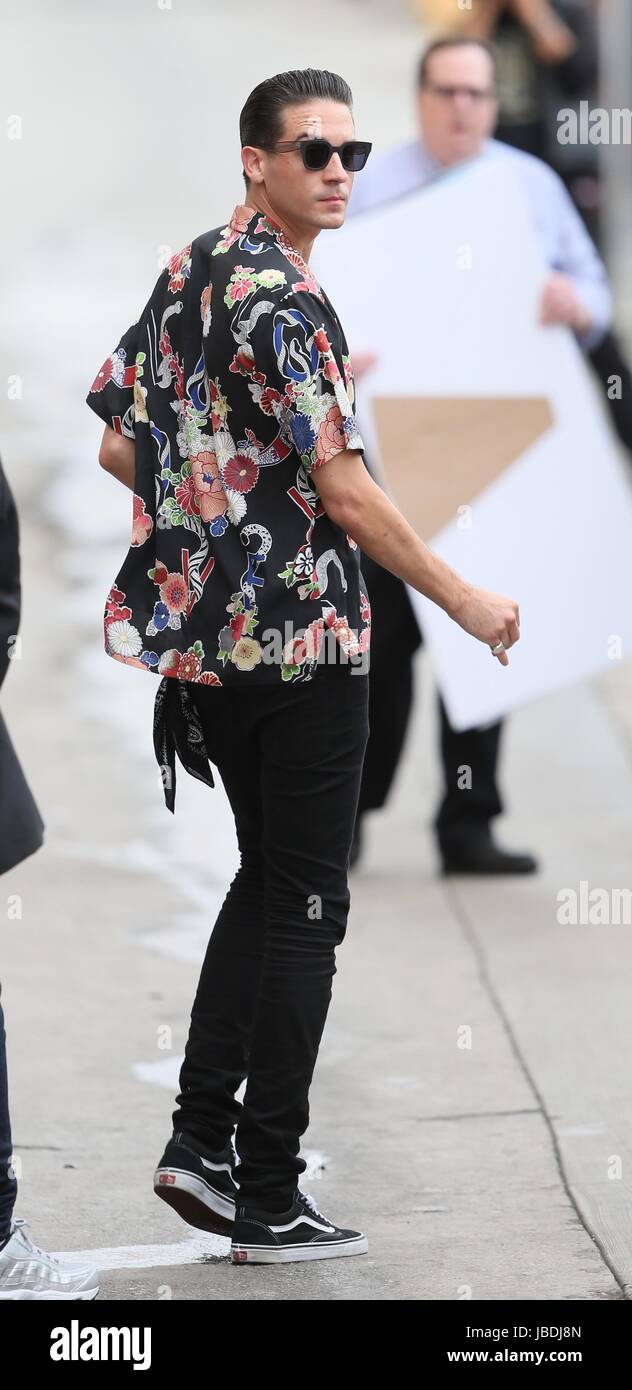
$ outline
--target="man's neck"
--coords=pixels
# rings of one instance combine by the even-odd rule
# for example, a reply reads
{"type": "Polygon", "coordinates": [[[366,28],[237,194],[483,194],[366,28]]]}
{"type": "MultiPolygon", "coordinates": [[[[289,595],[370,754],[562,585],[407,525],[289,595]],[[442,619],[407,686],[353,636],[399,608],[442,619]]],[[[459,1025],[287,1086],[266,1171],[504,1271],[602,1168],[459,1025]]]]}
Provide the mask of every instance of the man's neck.
{"type": "Polygon", "coordinates": [[[307,265],[317,233],[312,233],[303,227],[299,227],[282,218],[271,206],[264,194],[251,191],[246,196],[246,204],[264,215],[282,231],[287,240],[299,253],[307,265]]]}
{"type": "Polygon", "coordinates": [[[445,153],[441,154],[429,147],[421,134],[420,139],[420,146],[428,161],[432,163],[438,172],[443,172],[480,157],[487,149],[489,142],[484,140],[479,147],[471,153],[454,158],[449,158],[445,153]]]}

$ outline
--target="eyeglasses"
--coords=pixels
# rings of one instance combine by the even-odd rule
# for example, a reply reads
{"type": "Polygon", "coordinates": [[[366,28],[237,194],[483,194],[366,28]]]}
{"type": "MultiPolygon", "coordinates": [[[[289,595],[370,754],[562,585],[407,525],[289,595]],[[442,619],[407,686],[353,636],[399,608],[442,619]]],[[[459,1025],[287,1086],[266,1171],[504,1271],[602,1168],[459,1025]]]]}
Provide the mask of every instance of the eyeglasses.
{"type": "Polygon", "coordinates": [[[303,162],[305,168],[312,171],[325,169],[333,154],[339,154],[344,169],[349,172],[356,172],[364,167],[372,148],[372,142],[348,141],[336,147],[325,139],[304,139],[291,142],[280,142],[268,147],[271,152],[279,152],[300,150],[303,162]]]}
{"type": "Polygon", "coordinates": [[[426,89],[443,100],[450,101],[459,96],[468,97],[473,103],[480,103],[494,98],[494,91],[490,88],[483,89],[467,86],[457,86],[443,85],[426,82],[424,85],[426,89]]]}

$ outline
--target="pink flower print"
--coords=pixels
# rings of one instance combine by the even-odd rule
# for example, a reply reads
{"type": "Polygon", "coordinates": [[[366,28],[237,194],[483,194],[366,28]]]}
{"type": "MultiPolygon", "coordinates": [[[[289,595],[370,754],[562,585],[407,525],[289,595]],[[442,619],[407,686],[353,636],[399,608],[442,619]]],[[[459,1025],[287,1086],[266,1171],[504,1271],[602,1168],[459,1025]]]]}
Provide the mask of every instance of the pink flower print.
{"type": "Polygon", "coordinates": [[[230,303],[234,303],[239,302],[246,298],[256,287],[256,282],[253,271],[249,267],[236,266],[226,291],[226,297],[230,303]]]}
{"type": "Polygon", "coordinates": [[[331,350],[331,348],[328,337],[324,329],[322,328],[315,332],[314,337],[314,343],[323,354],[328,354],[331,350]]]}
{"type": "Polygon", "coordinates": [[[176,649],[170,649],[161,656],[159,661],[158,668],[159,674],[170,677],[174,677],[178,675],[181,658],[180,652],[176,649]]]}
{"type": "Polygon", "coordinates": [[[317,659],[324,637],[325,627],[323,618],[319,618],[311,622],[307,628],[305,634],[305,649],[307,659],[311,661],[317,659]]]}
{"type": "Polygon", "coordinates": [[[321,425],[315,448],[317,463],[324,463],[333,457],[345,447],[345,436],[343,428],[343,418],[339,406],[335,403],[330,409],[321,425]]]}
{"type": "Polygon", "coordinates": [[[224,490],[217,463],[215,452],[211,450],[207,450],[192,458],[191,462],[193,482],[198,501],[200,514],[204,520],[209,522],[224,514],[229,504],[224,490]]]}
{"type": "Polygon", "coordinates": [[[235,209],[230,219],[229,227],[239,234],[243,233],[248,229],[252,214],[252,210],[247,204],[240,204],[235,209]]]}
{"type": "Polygon", "coordinates": [[[302,291],[309,292],[322,297],[321,287],[316,279],[311,274],[306,274],[302,280],[295,283],[293,287],[293,291],[302,291]]]}
{"type": "Polygon", "coordinates": [[[168,287],[168,291],[172,293],[177,293],[184,287],[186,276],[184,272],[190,267],[191,259],[191,243],[172,256],[167,265],[170,276],[168,287]]]}
{"type": "Polygon", "coordinates": [[[153,521],[151,517],[146,514],[144,501],[140,496],[134,495],[133,500],[133,517],[131,543],[131,547],[138,547],[145,543],[151,534],[153,529],[153,521]]]}
{"type": "Polygon", "coordinates": [[[177,572],[171,572],[160,586],[159,590],[161,599],[166,605],[170,613],[183,613],[186,609],[189,599],[188,588],[182,575],[177,572]]]}
{"type": "Polygon", "coordinates": [[[302,665],[305,661],[307,657],[307,644],[304,638],[298,637],[294,637],[287,642],[283,650],[283,663],[289,666],[298,665],[302,665]]]}
{"type": "Polygon", "coordinates": [[[344,650],[351,654],[358,650],[358,643],[354,633],[350,627],[346,616],[337,616],[335,608],[330,607],[324,616],[325,625],[334,632],[336,639],[344,650]]]}

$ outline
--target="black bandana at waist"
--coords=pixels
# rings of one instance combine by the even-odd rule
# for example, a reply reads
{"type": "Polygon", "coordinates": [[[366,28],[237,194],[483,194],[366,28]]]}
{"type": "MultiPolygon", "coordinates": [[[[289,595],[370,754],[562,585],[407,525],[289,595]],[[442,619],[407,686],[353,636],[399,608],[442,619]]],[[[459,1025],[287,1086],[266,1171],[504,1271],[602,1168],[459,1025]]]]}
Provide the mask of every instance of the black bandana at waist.
{"type": "Polygon", "coordinates": [[[153,740],[157,761],[160,768],[166,806],[173,814],[175,809],[176,771],[175,753],[186,771],[212,788],[215,786],[198,712],[188,690],[188,682],[172,677],[164,677],[159,684],[154,707],[153,740]]]}

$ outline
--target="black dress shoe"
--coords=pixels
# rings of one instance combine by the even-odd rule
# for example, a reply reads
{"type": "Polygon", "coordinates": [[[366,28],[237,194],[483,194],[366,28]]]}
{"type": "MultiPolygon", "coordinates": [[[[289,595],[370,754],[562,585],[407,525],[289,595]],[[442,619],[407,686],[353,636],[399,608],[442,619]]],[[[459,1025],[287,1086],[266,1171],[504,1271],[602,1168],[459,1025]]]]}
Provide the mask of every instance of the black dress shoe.
{"type": "Polygon", "coordinates": [[[538,862],[531,854],[506,851],[496,844],[491,836],[474,835],[448,846],[444,845],[440,847],[444,874],[458,873],[462,874],[497,875],[534,873],[538,868],[538,862]]]}

